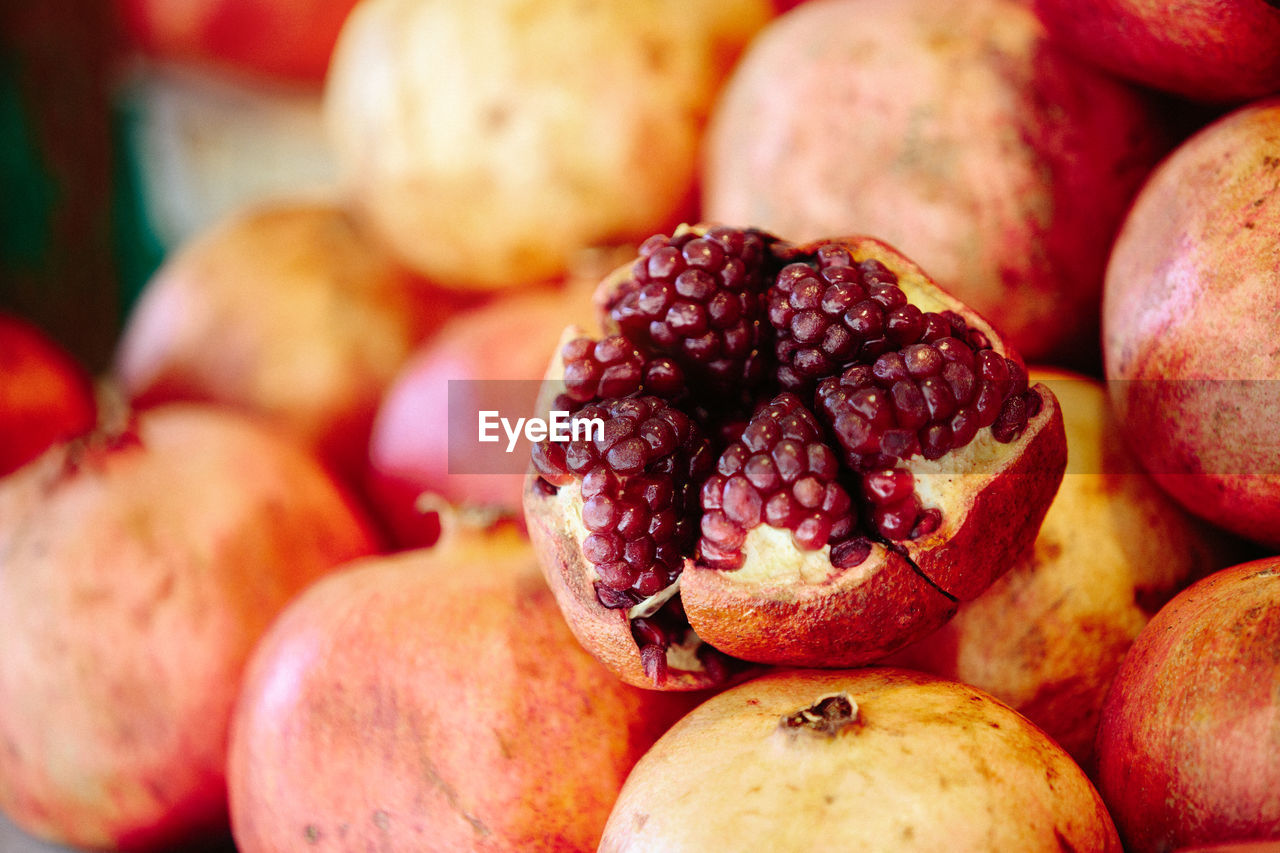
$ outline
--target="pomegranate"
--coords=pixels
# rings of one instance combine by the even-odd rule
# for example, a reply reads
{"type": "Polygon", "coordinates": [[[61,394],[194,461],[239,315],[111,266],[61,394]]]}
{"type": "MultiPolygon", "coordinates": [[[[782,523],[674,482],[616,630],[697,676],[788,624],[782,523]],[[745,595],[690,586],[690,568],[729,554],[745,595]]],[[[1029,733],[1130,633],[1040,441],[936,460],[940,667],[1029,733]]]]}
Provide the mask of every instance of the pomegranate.
{"type": "Polygon", "coordinates": [[[318,462],[275,433],[235,413],[195,404],[174,404],[139,413],[126,427],[99,431],[57,447],[0,483],[0,621],[7,637],[0,650],[0,807],[27,832],[67,845],[122,850],[186,849],[226,824],[224,763],[230,714],[245,661],[266,624],[294,593],[339,563],[376,552],[378,546],[366,522],[318,462]]]}
{"type": "Polygon", "coordinates": [[[173,400],[201,400],[228,404],[269,418],[286,428],[339,471],[353,478],[363,471],[369,432],[383,392],[417,345],[451,313],[452,301],[402,269],[371,243],[341,209],[329,203],[280,201],[245,209],[224,219],[171,257],[147,285],[127,320],[115,357],[116,373],[125,392],[142,407],[173,400]]]}
{"type": "Polygon", "coordinates": [[[1115,829],[1089,779],[1051,739],[1006,706],[970,687],[908,670],[873,668],[841,672],[775,672],[709,698],[666,733],[633,769],[610,816],[599,850],[706,850],[917,849],[921,850],[1120,851],[1115,829]]]}
{"type": "Polygon", "coordinates": [[[702,215],[710,221],[748,223],[801,240],[846,233],[876,234],[914,258],[947,289],[999,326],[1012,346],[1029,359],[1095,368],[1098,305],[1109,245],[1132,196],[1167,145],[1159,114],[1136,91],[1054,47],[1023,0],[835,0],[802,5],[768,26],[745,54],[712,111],[703,176],[702,215]]]}
{"type": "Polygon", "coordinates": [[[279,618],[254,654],[237,709],[228,761],[233,831],[240,853],[298,850],[594,850],[615,797],[634,762],[692,702],[688,697],[648,692],[624,685],[576,645],[538,571],[528,540],[510,524],[488,529],[466,525],[452,512],[443,508],[444,536],[435,548],[358,561],[309,588],[279,618]]]}
{"type": "Polygon", "coordinates": [[[1065,439],[1056,400],[1043,386],[1028,387],[1024,366],[986,322],[933,284],[919,267],[880,241],[858,236],[795,246],[753,229],[694,227],[648,239],[634,264],[618,269],[601,286],[604,339],[566,336],[546,392],[554,411],[572,412],[573,441],[539,441],[525,495],[526,520],[545,570],[573,629],[588,648],[629,682],[681,690],[717,682],[733,669],[723,655],[765,664],[848,666],[880,658],[946,622],[959,601],[977,597],[1031,543],[1065,468],[1065,439]]]}
{"type": "Polygon", "coordinates": [[[93,387],[85,368],[40,328],[22,317],[0,312],[0,477],[8,474],[35,458],[56,442],[81,434],[93,426],[96,416],[93,387]]]}
{"type": "Polygon", "coordinates": [[[581,248],[638,238],[679,221],[691,207],[702,132],[712,98],[744,45],[773,14],[768,0],[655,0],[643,3],[582,3],[575,0],[463,3],[446,0],[367,0],[353,13],[342,32],[327,82],[325,106],[335,152],[351,202],[404,260],[434,280],[460,288],[496,289],[558,279],[581,248]]]}
{"type": "Polygon", "coordinates": [[[1128,79],[1189,98],[1205,101],[1244,101],[1280,91],[1280,8],[1268,0],[1237,0],[1228,4],[1214,0],[1182,0],[1172,3],[1143,0],[1034,0],[1034,9],[1054,37],[1082,57],[1128,79]]]}
{"type": "Polygon", "coordinates": [[[1280,200],[1274,188],[1280,176],[1280,99],[1236,110],[1192,136],[1160,167],[1139,195],[1119,235],[1107,272],[1103,314],[1105,368],[1115,409],[1137,455],[1159,484],[1192,512],[1232,532],[1280,549],[1280,446],[1273,418],[1280,405],[1280,362],[1276,356],[1275,318],[1280,315],[1280,200]]]}
{"type": "Polygon", "coordinates": [[[116,5],[123,25],[134,42],[151,56],[188,63],[199,63],[250,74],[314,84],[323,79],[342,24],[358,0],[143,0],[116,0],[116,5]]]}
{"type": "Polygon", "coordinates": [[[502,411],[514,416],[534,414],[538,387],[546,368],[547,353],[553,350],[566,322],[591,323],[588,276],[603,260],[617,257],[615,251],[590,252],[576,263],[579,270],[560,286],[529,289],[504,294],[484,304],[457,313],[415,351],[398,372],[379,403],[368,446],[368,491],[374,505],[401,547],[429,546],[440,532],[434,516],[417,508],[418,496],[428,492],[459,506],[485,507],[505,515],[520,516],[524,468],[531,446],[524,440],[503,465],[473,441],[475,420],[480,410],[502,411]]]}
{"type": "Polygon", "coordinates": [[[1280,558],[1272,557],[1222,570],[1194,584],[1161,609],[1134,642],[1106,699],[1098,735],[1099,787],[1129,850],[1139,853],[1236,840],[1280,839],[1280,663],[1280,558]]]}
{"type": "Polygon", "coordinates": [[[1129,453],[1109,409],[1105,387],[1095,379],[1058,370],[1031,369],[1031,380],[1044,382],[1059,400],[1065,425],[1069,458],[1068,469],[1032,548],[978,598],[962,604],[949,624],[889,659],[894,664],[924,670],[976,686],[1002,700],[1040,726],[1087,770],[1094,766],[1094,740],[1104,696],[1128,647],[1153,613],[1189,583],[1229,564],[1230,554],[1219,537],[1188,515],[1142,472],[1129,453]]]}

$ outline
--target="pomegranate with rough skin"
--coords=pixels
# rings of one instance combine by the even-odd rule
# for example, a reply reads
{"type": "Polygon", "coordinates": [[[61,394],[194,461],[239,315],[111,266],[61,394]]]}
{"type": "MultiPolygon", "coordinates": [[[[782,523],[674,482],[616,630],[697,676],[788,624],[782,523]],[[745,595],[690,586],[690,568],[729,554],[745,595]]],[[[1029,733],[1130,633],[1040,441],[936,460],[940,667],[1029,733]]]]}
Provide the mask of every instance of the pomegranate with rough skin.
{"type": "Polygon", "coordinates": [[[1244,101],[1280,92],[1280,6],[1268,0],[1082,0],[1033,0],[1034,9],[1054,38],[1084,58],[1129,80],[1201,101],[1244,101]]]}
{"type": "Polygon", "coordinates": [[[646,240],[637,260],[604,280],[598,297],[606,336],[596,342],[570,331],[550,370],[546,394],[552,410],[572,412],[571,440],[537,442],[525,496],[526,521],[550,582],[576,634],[589,650],[631,683],[683,690],[721,681],[733,667],[724,656],[769,664],[847,667],[879,658],[945,623],[960,601],[978,596],[1031,543],[1065,468],[1065,439],[1056,400],[1041,386],[1028,387],[1024,366],[985,321],[936,287],[916,265],[882,242],[857,236],[795,246],[753,229],[693,227],[646,240]]]}
{"type": "Polygon", "coordinates": [[[1067,471],[1032,548],[982,595],[961,605],[951,622],[886,661],[974,685],[1000,699],[1041,727],[1088,771],[1094,766],[1094,741],[1104,696],[1127,649],[1152,615],[1184,586],[1232,562],[1221,538],[1189,516],[1145,475],[1127,450],[1109,407],[1103,383],[1079,374],[1032,368],[1029,378],[1046,383],[1060,403],[1065,426],[1069,461],[1067,471]]]}
{"type": "Polygon", "coordinates": [[[307,590],[282,615],[256,650],[236,713],[229,757],[229,786],[234,835],[241,853],[280,853],[297,850],[594,850],[610,809],[632,765],[666,728],[693,705],[692,697],[648,692],[621,683],[578,646],[560,616],[526,539],[511,524],[491,529],[465,526],[446,508],[443,539],[437,547],[355,562],[307,590]]]}
{"type": "Polygon", "coordinates": [[[1093,366],[1098,322],[1098,306],[1109,245],[1132,197],[1167,145],[1159,114],[1137,91],[1054,47],[1024,0],[832,0],[805,4],[770,23],[745,53],[713,109],[703,166],[702,217],[710,221],[750,224],[801,240],[848,233],[873,234],[898,247],[928,270],[940,284],[997,325],[1011,345],[1030,360],[1093,366]]]}
{"type": "Polygon", "coordinates": [[[1113,405],[1137,456],[1159,484],[1190,511],[1234,533],[1275,548],[1280,545],[1280,443],[1274,417],[1280,406],[1280,360],[1277,356],[1275,317],[1280,316],[1280,201],[1280,98],[1234,111],[1191,137],[1160,167],[1139,195],[1118,237],[1107,272],[1103,311],[1104,359],[1113,405]]]}
{"type": "Polygon", "coordinates": [[[1006,706],[971,687],[904,670],[875,667],[845,672],[776,672],[711,697],[672,728],[634,767],[610,816],[599,850],[611,853],[632,850],[857,850],[1120,851],[1115,829],[1089,779],[1053,740],[1006,706]]]}
{"type": "Polygon", "coordinates": [[[287,429],[352,480],[363,470],[370,429],[383,393],[417,346],[452,313],[457,301],[408,273],[380,250],[343,210],[329,203],[280,201],[240,210],[182,247],[147,284],[127,320],[115,357],[116,373],[125,392],[141,407],[176,400],[201,400],[230,405],[267,417],[287,429]]]}
{"type": "Polygon", "coordinates": [[[226,825],[225,759],[228,724],[244,664],[261,632],[292,595],[340,563],[376,552],[379,546],[366,521],[319,463],[285,438],[235,413],[195,404],[173,404],[141,413],[124,428],[102,429],[57,447],[0,483],[0,621],[6,632],[0,655],[0,805],[27,832],[68,845],[119,850],[189,849],[226,825]]]}
{"type": "Polygon", "coordinates": [[[560,278],[581,248],[641,238],[681,221],[691,211],[702,135],[713,97],[744,46],[774,13],[767,0],[649,0],[583,3],[578,0],[489,0],[462,3],[449,0],[369,0],[360,4],[344,27],[327,82],[325,107],[335,154],[353,205],[401,258],[434,280],[463,289],[501,289],[560,278]]]}
{"type": "Polygon", "coordinates": [[[80,364],[37,326],[20,317],[0,312],[0,476],[6,475],[34,459],[55,443],[91,430],[96,418],[96,406],[91,379],[80,364]]]}
{"type": "Polygon", "coordinates": [[[1280,661],[1280,556],[1237,565],[1209,576],[1179,594],[1153,618],[1132,646],[1107,697],[1098,734],[1099,788],[1130,851],[1139,853],[1236,840],[1280,839],[1280,661]]]}

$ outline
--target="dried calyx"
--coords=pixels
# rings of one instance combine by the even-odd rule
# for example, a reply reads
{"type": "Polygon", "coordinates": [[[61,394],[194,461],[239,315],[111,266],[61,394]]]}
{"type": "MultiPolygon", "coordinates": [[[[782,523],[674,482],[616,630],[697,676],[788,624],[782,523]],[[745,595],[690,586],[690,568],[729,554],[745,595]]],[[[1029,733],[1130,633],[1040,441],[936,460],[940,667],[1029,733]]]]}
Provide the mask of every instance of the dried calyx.
{"type": "Polygon", "coordinates": [[[604,338],[570,337],[553,364],[554,406],[600,428],[573,441],[538,443],[525,507],[549,577],[581,640],[631,681],[692,688],[724,675],[733,665],[714,651],[766,664],[847,665],[874,659],[948,619],[957,599],[985,588],[1032,537],[1065,466],[1060,417],[1046,389],[1028,388],[1025,369],[985,322],[934,286],[915,265],[877,240],[847,238],[797,246],[752,229],[688,228],[644,242],[637,260],[601,285],[604,338]],[[967,557],[950,546],[987,524],[991,543],[967,557]],[[969,567],[973,560],[1002,563],[969,567]]]}

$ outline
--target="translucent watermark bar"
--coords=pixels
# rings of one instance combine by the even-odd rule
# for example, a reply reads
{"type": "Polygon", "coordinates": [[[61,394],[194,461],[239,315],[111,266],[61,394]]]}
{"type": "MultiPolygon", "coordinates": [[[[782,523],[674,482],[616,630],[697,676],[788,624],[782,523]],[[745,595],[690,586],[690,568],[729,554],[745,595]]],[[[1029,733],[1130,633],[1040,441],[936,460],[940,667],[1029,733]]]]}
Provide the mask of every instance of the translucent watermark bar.
{"type": "MultiPolygon", "coordinates": [[[[1096,427],[1114,438],[1097,451],[1068,453],[1067,474],[1125,475],[1146,469],[1149,473],[1247,477],[1280,477],[1280,380],[1197,380],[1102,382],[1054,379],[1041,382],[1058,397],[1068,423],[1095,418],[1092,407],[1072,410],[1073,401],[1086,400],[1101,388],[1113,405],[1112,418],[1096,427]],[[1129,428],[1122,437],[1114,412],[1122,405],[1128,413],[1129,428]],[[1207,451],[1194,449],[1197,442],[1203,441],[1207,451]],[[1139,466],[1137,452],[1145,459],[1139,466]]],[[[449,473],[511,475],[527,471],[534,441],[594,439],[596,434],[574,436],[575,422],[567,412],[538,407],[542,380],[451,380],[448,384],[448,463],[449,473]]],[[[964,474],[987,474],[971,461],[967,462],[964,474]]],[[[948,456],[932,463],[941,474],[947,472],[948,456]]]]}

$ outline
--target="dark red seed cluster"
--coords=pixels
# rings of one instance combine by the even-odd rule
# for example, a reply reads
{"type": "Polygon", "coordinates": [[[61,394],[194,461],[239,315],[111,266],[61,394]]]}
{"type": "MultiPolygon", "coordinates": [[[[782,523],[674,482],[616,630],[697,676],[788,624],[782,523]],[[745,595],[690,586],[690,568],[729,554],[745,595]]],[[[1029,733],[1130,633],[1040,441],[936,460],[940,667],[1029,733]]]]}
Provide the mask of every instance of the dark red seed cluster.
{"type": "Polygon", "coordinates": [[[971,350],[990,346],[983,333],[968,328],[961,317],[951,312],[927,314],[908,302],[895,274],[873,258],[855,264],[846,247],[828,244],[817,252],[816,266],[798,261],[782,268],[768,294],[770,326],[774,327],[778,382],[786,389],[810,391],[822,378],[836,375],[851,364],[870,364],[883,354],[914,344],[951,337],[971,350]]]}
{"type": "Polygon", "coordinates": [[[758,381],[763,373],[760,352],[767,278],[763,270],[770,238],[758,231],[715,227],[702,236],[688,230],[669,237],[658,234],[643,243],[630,277],[609,307],[612,320],[628,339],[654,352],[673,356],[693,381],[717,393],[758,381]]]}
{"type": "Polygon", "coordinates": [[[914,489],[914,477],[909,470],[902,468],[885,468],[865,473],[862,478],[862,492],[869,510],[869,522],[880,535],[891,540],[913,539],[933,532],[941,525],[941,512],[936,508],[924,508],[914,489]]]}
{"type": "Polygon", "coordinates": [[[683,558],[696,537],[695,516],[698,486],[711,470],[711,449],[697,426],[687,415],[656,396],[633,396],[586,406],[576,413],[572,422],[599,420],[604,427],[589,440],[584,437],[568,442],[543,441],[534,447],[534,463],[542,477],[556,486],[580,479],[583,524],[589,532],[582,545],[583,554],[599,574],[598,596],[607,607],[627,607],[670,586],[681,570],[683,558]]]}
{"type": "Polygon", "coordinates": [[[706,480],[701,491],[702,516],[700,550],[702,563],[715,568],[731,569],[740,567],[743,557],[740,549],[748,532],[762,523],[790,531],[798,548],[813,551],[853,533],[856,521],[850,497],[838,481],[840,462],[826,441],[818,422],[794,393],[783,393],[758,411],[748,423],[739,440],[730,445],[719,458],[715,472],[706,480]]]}
{"type": "Polygon", "coordinates": [[[565,391],[555,400],[555,408],[565,411],[576,411],[588,403],[619,398],[642,392],[674,401],[687,391],[684,371],[669,356],[648,356],[622,335],[612,335],[598,341],[582,336],[564,345],[561,350],[565,391]]]}

